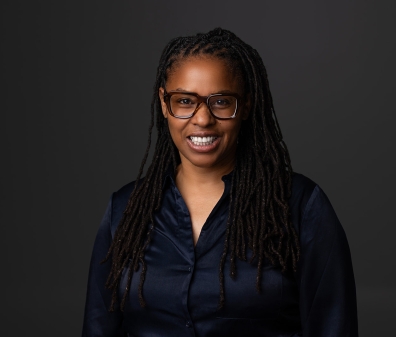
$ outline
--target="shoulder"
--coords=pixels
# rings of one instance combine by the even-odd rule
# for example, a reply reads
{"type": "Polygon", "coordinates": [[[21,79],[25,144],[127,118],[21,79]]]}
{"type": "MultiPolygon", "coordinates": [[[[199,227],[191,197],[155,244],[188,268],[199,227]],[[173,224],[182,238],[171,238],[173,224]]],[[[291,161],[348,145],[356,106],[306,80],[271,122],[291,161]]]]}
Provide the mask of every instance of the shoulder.
{"type": "Polygon", "coordinates": [[[125,204],[125,206],[136,184],[136,181],[133,181],[123,186],[119,189],[113,193],[113,205],[116,204],[116,205],[121,204],[119,205],[125,204]]]}
{"type": "Polygon", "coordinates": [[[289,200],[289,205],[292,210],[298,209],[302,211],[306,208],[307,203],[312,196],[315,190],[319,188],[317,184],[307,177],[299,173],[294,172],[292,176],[292,192],[291,196],[289,200]]]}
{"type": "Polygon", "coordinates": [[[113,236],[116,229],[121,220],[123,213],[127,206],[130,196],[136,185],[136,181],[133,181],[123,186],[112,194],[111,203],[111,230],[113,236]]]}
{"type": "Polygon", "coordinates": [[[299,234],[309,237],[314,236],[319,230],[324,235],[333,236],[334,232],[340,228],[341,226],[329,199],[319,185],[308,178],[301,174],[295,173],[293,174],[292,189],[292,194],[289,203],[292,220],[293,225],[299,234]]]}

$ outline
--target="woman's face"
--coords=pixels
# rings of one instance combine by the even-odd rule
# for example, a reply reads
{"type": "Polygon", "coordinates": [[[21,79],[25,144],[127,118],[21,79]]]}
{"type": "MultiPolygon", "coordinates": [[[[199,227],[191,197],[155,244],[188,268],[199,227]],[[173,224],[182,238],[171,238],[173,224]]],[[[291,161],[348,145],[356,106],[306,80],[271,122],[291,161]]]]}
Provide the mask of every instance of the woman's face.
{"type": "Polygon", "coordinates": [[[163,98],[164,92],[176,91],[196,93],[201,96],[219,93],[236,93],[243,97],[243,86],[239,77],[232,72],[224,61],[215,58],[205,57],[190,57],[175,66],[169,74],[165,88],[160,88],[159,93],[164,117],[168,119],[168,124],[171,136],[179,152],[183,166],[191,164],[198,167],[225,170],[229,170],[233,168],[236,150],[237,137],[243,120],[247,118],[248,113],[244,106],[238,101],[238,111],[234,119],[218,120],[210,112],[206,104],[202,103],[194,116],[188,119],[181,119],[173,117],[169,112],[163,98]]]}

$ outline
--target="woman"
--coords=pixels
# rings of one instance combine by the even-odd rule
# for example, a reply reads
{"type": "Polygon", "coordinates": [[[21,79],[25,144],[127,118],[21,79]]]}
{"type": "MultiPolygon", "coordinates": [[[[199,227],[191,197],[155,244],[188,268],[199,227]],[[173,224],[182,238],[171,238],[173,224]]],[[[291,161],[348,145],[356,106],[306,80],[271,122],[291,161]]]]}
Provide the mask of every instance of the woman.
{"type": "Polygon", "coordinates": [[[153,96],[150,135],[153,127],[155,113],[158,138],[153,159],[145,177],[141,178],[149,147],[149,143],[136,183],[130,183],[113,194],[96,238],[91,263],[83,332],[84,336],[312,336],[357,336],[357,322],[355,288],[349,249],[344,232],[325,194],[314,182],[299,174],[293,173],[287,148],[283,140],[274,111],[265,68],[257,51],[228,31],[218,28],[206,34],[173,39],[165,48],[160,60],[153,96]]]}

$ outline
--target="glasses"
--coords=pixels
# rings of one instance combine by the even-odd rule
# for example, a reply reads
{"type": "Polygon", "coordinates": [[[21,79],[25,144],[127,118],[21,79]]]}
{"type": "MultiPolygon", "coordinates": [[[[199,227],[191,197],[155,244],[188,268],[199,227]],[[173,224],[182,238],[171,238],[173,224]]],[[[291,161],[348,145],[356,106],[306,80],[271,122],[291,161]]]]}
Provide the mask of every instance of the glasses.
{"type": "Polygon", "coordinates": [[[164,100],[170,113],[174,117],[184,119],[191,118],[196,113],[203,102],[206,104],[211,114],[218,119],[231,119],[236,117],[238,106],[238,98],[241,102],[241,98],[237,93],[217,94],[212,94],[208,96],[201,96],[195,93],[174,91],[164,93],[164,100]]]}

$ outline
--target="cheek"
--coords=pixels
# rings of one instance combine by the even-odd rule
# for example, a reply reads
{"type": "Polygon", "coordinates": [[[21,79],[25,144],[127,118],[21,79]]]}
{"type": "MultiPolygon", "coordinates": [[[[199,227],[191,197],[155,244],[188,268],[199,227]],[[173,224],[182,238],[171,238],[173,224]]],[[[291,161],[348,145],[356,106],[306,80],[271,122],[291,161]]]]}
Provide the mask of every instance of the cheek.
{"type": "Polygon", "coordinates": [[[232,140],[236,140],[240,131],[241,125],[242,124],[238,121],[236,124],[228,126],[224,125],[223,128],[228,139],[232,140]]]}
{"type": "Polygon", "coordinates": [[[175,120],[171,115],[170,118],[167,119],[168,123],[168,128],[172,139],[176,146],[178,143],[183,138],[183,134],[182,133],[184,128],[184,124],[179,121],[180,120],[175,120]]]}

